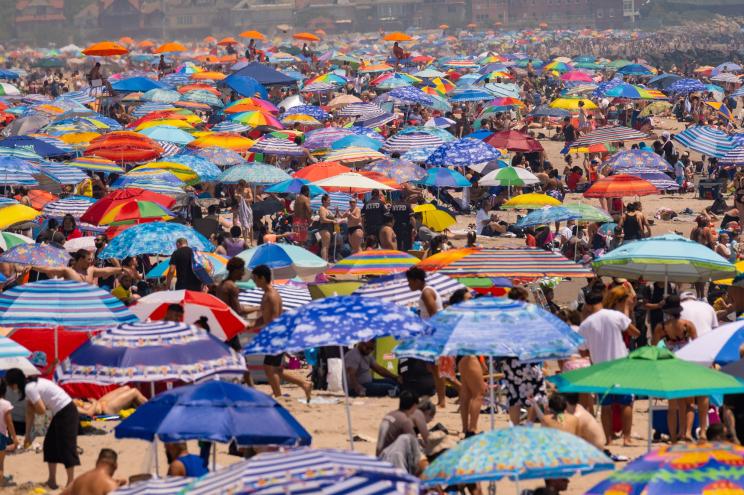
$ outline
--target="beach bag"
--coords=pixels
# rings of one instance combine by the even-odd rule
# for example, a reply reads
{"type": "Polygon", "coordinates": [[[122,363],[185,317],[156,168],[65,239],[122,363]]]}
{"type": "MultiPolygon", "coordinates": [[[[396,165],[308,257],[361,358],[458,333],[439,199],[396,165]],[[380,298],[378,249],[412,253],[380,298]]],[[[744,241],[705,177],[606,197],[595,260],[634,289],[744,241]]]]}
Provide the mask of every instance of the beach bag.
{"type": "Polygon", "coordinates": [[[328,358],[327,361],[328,370],[326,379],[327,383],[327,390],[330,392],[343,392],[342,375],[343,371],[342,366],[342,360],[339,358],[328,358]]]}
{"type": "Polygon", "coordinates": [[[194,251],[192,259],[192,269],[195,275],[203,284],[210,285],[214,283],[213,277],[215,272],[213,263],[208,257],[200,253],[194,251]]]}

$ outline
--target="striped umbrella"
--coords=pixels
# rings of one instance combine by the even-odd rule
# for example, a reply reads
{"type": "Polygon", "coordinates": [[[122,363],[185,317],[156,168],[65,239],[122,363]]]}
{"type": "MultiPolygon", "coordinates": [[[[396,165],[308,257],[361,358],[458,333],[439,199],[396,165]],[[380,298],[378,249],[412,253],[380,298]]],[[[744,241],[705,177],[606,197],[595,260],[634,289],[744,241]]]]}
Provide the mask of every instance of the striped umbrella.
{"type": "Polygon", "coordinates": [[[376,104],[367,102],[361,102],[357,103],[352,103],[345,106],[334,113],[338,116],[347,117],[356,117],[362,115],[378,113],[384,112],[382,108],[376,104]]]}
{"type": "Polygon", "coordinates": [[[446,143],[436,148],[426,161],[427,165],[444,167],[449,166],[464,166],[492,161],[501,157],[501,153],[495,148],[479,140],[471,138],[464,138],[446,143]]]}
{"type": "Polygon", "coordinates": [[[102,260],[112,258],[121,259],[142,254],[158,255],[171,255],[176,248],[175,240],[179,238],[185,238],[191,248],[200,251],[212,252],[215,248],[210,241],[190,227],[176,223],[160,222],[153,222],[133,226],[115,236],[99,255],[102,260]]]}
{"type": "Polygon", "coordinates": [[[342,276],[355,276],[357,277],[375,275],[385,275],[399,272],[403,272],[418,262],[418,258],[404,252],[393,250],[367,250],[352,255],[342,260],[329,269],[325,271],[325,275],[342,276]]]}
{"type": "Polygon", "coordinates": [[[721,163],[727,165],[744,165],[744,145],[739,145],[738,147],[729,152],[718,161],[721,163]]]}
{"type": "Polygon", "coordinates": [[[722,131],[712,127],[695,125],[681,132],[674,135],[673,138],[688,148],[706,155],[718,158],[722,158],[737,147],[736,141],[729,135],[722,131]]]}
{"type": "Polygon", "coordinates": [[[442,139],[434,135],[426,133],[411,133],[407,134],[397,134],[386,141],[382,148],[385,153],[391,153],[396,152],[401,154],[405,153],[414,148],[429,147],[437,147],[445,143],[442,139]]]}
{"type": "Polygon", "coordinates": [[[384,112],[379,114],[369,115],[366,114],[358,117],[355,121],[355,125],[364,127],[371,128],[379,127],[392,122],[397,119],[396,114],[384,112]]]}
{"type": "Polygon", "coordinates": [[[75,351],[63,362],[56,373],[57,381],[69,383],[123,384],[130,382],[155,382],[169,380],[192,382],[214,375],[242,376],[245,371],[245,360],[216,337],[201,328],[182,323],[161,321],[151,322],[138,322],[135,317],[133,322],[121,324],[94,336],[75,351]]]}
{"type": "MultiPolygon", "coordinates": [[[[88,178],[88,176],[78,169],[62,164],[48,162],[40,165],[40,172],[46,177],[57,183],[65,185],[76,185],[88,178]]],[[[39,178],[44,182],[43,181],[43,177],[39,178]]]]}
{"type": "Polygon", "coordinates": [[[248,126],[238,122],[228,121],[222,121],[215,125],[212,129],[215,132],[224,132],[239,133],[247,131],[252,129],[248,126]]]}
{"type": "Polygon", "coordinates": [[[315,81],[299,90],[304,93],[320,93],[335,90],[336,86],[333,84],[320,81],[315,81]]]}
{"type": "MultiPolygon", "coordinates": [[[[368,282],[353,292],[352,295],[356,295],[364,297],[376,297],[385,301],[405,306],[413,306],[417,304],[420,298],[420,291],[411,291],[408,285],[407,279],[404,273],[397,273],[379,277],[368,282]]],[[[439,273],[431,273],[427,275],[426,282],[427,286],[434,288],[443,298],[447,298],[456,291],[465,288],[458,280],[439,273]]]]}
{"type": "MultiPolygon", "coordinates": [[[[352,195],[341,192],[329,192],[330,207],[334,211],[337,207],[340,212],[346,212],[349,208],[349,202],[353,197],[352,195]]],[[[311,209],[314,211],[318,211],[322,204],[321,202],[322,194],[314,196],[311,200],[311,209]]]]}
{"type": "Polygon", "coordinates": [[[660,191],[667,191],[679,189],[679,184],[667,174],[656,169],[636,167],[632,167],[628,168],[616,168],[613,173],[631,175],[649,182],[660,191]]]}
{"type": "Polygon", "coordinates": [[[598,128],[582,136],[569,146],[573,148],[578,147],[584,147],[593,145],[627,141],[649,139],[648,135],[634,129],[622,126],[608,126],[598,128]]]}
{"type": "Polygon", "coordinates": [[[42,213],[48,217],[54,217],[61,218],[68,214],[79,219],[96,200],[95,199],[81,196],[73,196],[71,197],[59,199],[46,204],[42,209],[42,213]]]}
{"type": "Polygon", "coordinates": [[[180,196],[186,194],[182,187],[184,186],[173,185],[172,183],[157,179],[151,179],[137,178],[122,184],[113,184],[111,189],[131,188],[129,187],[137,188],[170,196],[180,196]]]}
{"type": "Polygon", "coordinates": [[[654,185],[647,181],[635,176],[626,174],[619,174],[600,179],[591,185],[584,193],[584,197],[591,198],[620,198],[630,196],[642,196],[646,195],[657,194],[658,190],[654,185]]]}
{"type": "Polygon", "coordinates": [[[619,152],[610,157],[603,165],[603,167],[608,167],[613,170],[627,168],[638,168],[651,169],[659,171],[670,171],[674,169],[669,163],[656,153],[650,151],[640,150],[629,150],[619,152]]]}
{"type": "Polygon", "coordinates": [[[217,166],[222,167],[245,164],[246,160],[237,152],[229,149],[217,147],[206,147],[190,151],[189,153],[206,159],[217,166]]]}
{"type": "Polygon", "coordinates": [[[45,327],[92,328],[108,327],[122,323],[136,322],[137,318],[121,301],[102,289],[83,282],[60,280],[44,280],[18,286],[0,294],[0,316],[4,326],[17,327],[45,327]]]}
{"type": "MultiPolygon", "coordinates": [[[[292,310],[303,306],[310,302],[312,298],[308,289],[307,285],[286,284],[274,286],[282,298],[282,306],[284,310],[292,310]]],[[[241,305],[248,306],[260,306],[265,292],[259,288],[254,289],[240,291],[238,298],[241,305]]]]}
{"type": "Polygon", "coordinates": [[[291,179],[291,176],[281,169],[275,166],[261,163],[251,163],[244,165],[238,165],[225,170],[216,180],[221,183],[232,184],[238,183],[241,180],[254,184],[267,185],[279,183],[291,179]]]}
{"type": "Polygon", "coordinates": [[[384,159],[387,157],[383,154],[370,148],[353,147],[349,147],[341,150],[336,150],[332,152],[325,157],[325,160],[331,162],[337,162],[349,164],[354,163],[358,163],[384,159]]]}
{"type": "Polygon", "coordinates": [[[132,111],[132,115],[137,118],[142,117],[150,113],[177,109],[173,105],[166,103],[158,103],[153,102],[149,103],[145,103],[137,107],[132,111]]]}
{"type": "MultiPolygon", "coordinates": [[[[469,252],[465,251],[463,256],[446,264],[438,271],[443,274],[458,278],[465,277],[502,277],[532,279],[547,277],[571,277],[590,278],[594,276],[592,270],[574,262],[557,253],[536,248],[516,248],[512,249],[476,249],[469,252]]],[[[432,260],[425,260],[424,263],[431,263],[432,260]]]]}
{"type": "Polygon", "coordinates": [[[261,153],[267,155],[296,156],[300,157],[305,155],[305,150],[293,142],[287,139],[276,138],[272,137],[263,137],[254,143],[254,145],[248,150],[255,153],[261,153]]]}
{"type": "Polygon", "coordinates": [[[327,149],[331,148],[333,143],[344,137],[356,134],[352,130],[339,128],[329,127],[331,128],[323,128],[311,131],[306,134],[306,138],[304,143],[304,147],[310,150],[327,149]]]}
{"type": "Polygon", "coordinates": [[[55,268],[62,267],[66,267],[71,259],[65,250],[44,244],[26,243],[22,243],[12,247],[0,255],[0,262],[11,263],[28,266],[49,267],[55,268]]]}
{"type": "Polygon", "coordinates": [[[93,171],[120,173],[124,173],[124,170],[114,162],[105,158],[93,157],[80,157],[66,163],[70,166],[93,171]]]}

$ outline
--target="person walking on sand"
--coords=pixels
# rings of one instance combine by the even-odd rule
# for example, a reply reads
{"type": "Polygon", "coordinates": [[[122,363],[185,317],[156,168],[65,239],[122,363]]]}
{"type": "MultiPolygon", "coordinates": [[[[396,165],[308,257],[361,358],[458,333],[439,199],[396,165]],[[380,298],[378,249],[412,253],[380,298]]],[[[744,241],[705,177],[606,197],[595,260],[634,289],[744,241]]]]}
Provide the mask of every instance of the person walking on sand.
{"type": "MultiPolygon", "coordinates": [[[[272,274],[270,268],[265,265],[259,265],[253,269],[252,278],[258,288],[264,292],[261,302],[260,311],[254,330],[257,330],[270,323],[280,316],[283,310],[281,296],[272,283],[272,274]]],[[[278,397],[282,396],[281,385],[282,378],[304,390],[308,404],[311,398],[312,384],[306,381],[284,373],[283,366],[284,353],[276,355],[265,355],[263,363],[263,367],[272,390],[273,396],[278,397]]]]}

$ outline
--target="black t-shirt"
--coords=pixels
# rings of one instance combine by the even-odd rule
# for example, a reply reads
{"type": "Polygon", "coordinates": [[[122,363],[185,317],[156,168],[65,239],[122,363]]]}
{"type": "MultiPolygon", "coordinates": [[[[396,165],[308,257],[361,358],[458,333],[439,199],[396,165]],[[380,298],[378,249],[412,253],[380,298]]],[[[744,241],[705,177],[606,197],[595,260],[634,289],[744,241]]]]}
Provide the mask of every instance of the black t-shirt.
{"type": "Polygon", "coordinates": [[[193,257],[193,251],[188,245],[175,250],[172,255],[169,264],[171,266],[175,266],[177,279],[175,287],[176,290],[187,290],[200,291],[202,287],[202,282],[196,276],[193,271],[192,265],[193,257]]]}
{"type": "Polygon", "coordinates": [[[410,227],[411,222],[410,218],[413,212],[409,204],[405,202],[401,201],[396,201],[391,205],[390,209],[390,213],[394,219],[394,226],[396,230],[398,230],[407,226],[410,227]]]}
{"type": "Polygon", "coordinates": [[[433,376],[426,362],[422,360],[414,358],[400,358],[398,364],[398,373],[402,380],[402,389],[411,391],[419,395],[431,395],[435,387],[433,376]]]}
{"type": "Polygon", "coordinates": [[[378,199],[373,199],[364,205],[362,209],[362,214],[365,226],[365,231],[369,234],[377,235],[377,232],[384,222],[384,217],[386,212],[385,205],[378,199]]]}
{"type": "Polygon", "coordinates": [[[564,127],[564,133],[565,141],[568,142],[574,142],[576,139],[576,131],[573,125],[569,124],[564,127]]]}

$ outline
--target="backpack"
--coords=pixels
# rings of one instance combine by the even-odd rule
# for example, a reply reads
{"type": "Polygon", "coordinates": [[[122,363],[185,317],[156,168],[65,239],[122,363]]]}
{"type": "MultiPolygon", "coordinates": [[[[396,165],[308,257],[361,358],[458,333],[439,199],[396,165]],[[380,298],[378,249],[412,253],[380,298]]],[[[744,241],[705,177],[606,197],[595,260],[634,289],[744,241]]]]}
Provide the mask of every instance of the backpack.
{"type": "Polygon", "coordinates": [[[206,285],[210,285],[214,283],[213,275],[215,271],[212,261],[206,256],[193,250],[192,265],[192,269],[196,278],[206,285]]]}

